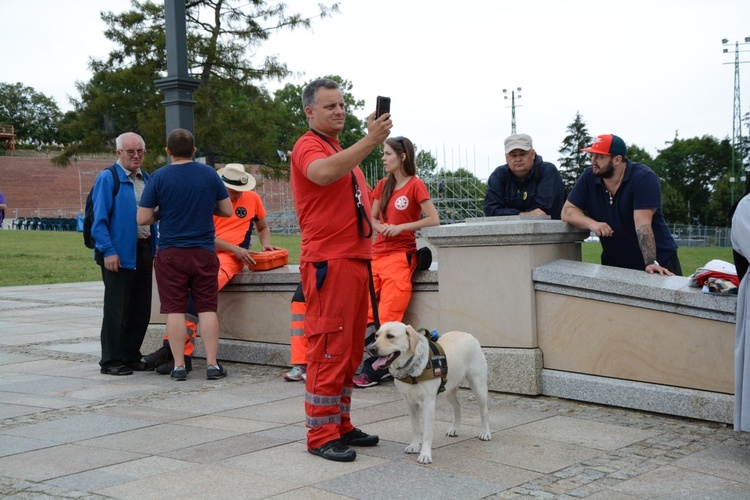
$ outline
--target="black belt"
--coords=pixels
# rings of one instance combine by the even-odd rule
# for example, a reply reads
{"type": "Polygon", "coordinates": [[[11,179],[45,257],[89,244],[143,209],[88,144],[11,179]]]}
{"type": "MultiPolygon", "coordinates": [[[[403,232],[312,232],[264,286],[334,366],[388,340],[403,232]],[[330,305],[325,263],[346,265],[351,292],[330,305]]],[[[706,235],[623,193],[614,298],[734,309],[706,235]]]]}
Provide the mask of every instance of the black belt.
{"type": "Polygon", "coordinates": [[[138,244],[142,244],[144,245],[149,244],[150,240],[150,237],[145,237],[147,238],[139,238],[138,240],[138,244]]]}

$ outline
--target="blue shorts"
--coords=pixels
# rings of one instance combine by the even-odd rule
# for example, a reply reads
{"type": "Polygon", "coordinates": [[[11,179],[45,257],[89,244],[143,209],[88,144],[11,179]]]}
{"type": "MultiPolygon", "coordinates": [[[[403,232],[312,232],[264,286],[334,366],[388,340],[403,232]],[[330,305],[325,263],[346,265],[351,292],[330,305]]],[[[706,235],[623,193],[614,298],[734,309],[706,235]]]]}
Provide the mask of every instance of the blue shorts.
{"type": "Polygon", "coordinates": [[[219,267],[219,260],[215,251],[199,248],[187,248],[172,247],[158,251],[154,263],[159,296],[161,305],[160,312],[164,314],[179,313],[186,313],[188,292],[192,293],[197,313],[208,312],[216,312],[218,307],[218,283],[217,278],[219,267]]]}

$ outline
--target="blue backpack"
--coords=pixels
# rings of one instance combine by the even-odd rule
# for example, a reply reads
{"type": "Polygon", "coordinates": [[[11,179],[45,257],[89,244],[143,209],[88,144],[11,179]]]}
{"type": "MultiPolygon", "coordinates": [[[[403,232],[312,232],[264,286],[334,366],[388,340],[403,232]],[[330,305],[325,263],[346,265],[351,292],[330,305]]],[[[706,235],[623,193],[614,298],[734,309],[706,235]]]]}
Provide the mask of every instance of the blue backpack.
{"type": "MultiPolygon", "coordinates": [[[[84,211],[83,224],[83,235],[84,243],[87,248],[94,249],[95,247],[95,241],[91,232],[94,221],[94,212],[92,196],[93,188],[92,188],[87,197],[84,211]]],[[[117,196],[120,186],[120,180],[116,169],[119,167],[115,164],[107,168],[111,173],[114,179],[113,194],[113,198],[117,196]]],[[[100,174],[103,175],[104,171],[100,174]]]]}

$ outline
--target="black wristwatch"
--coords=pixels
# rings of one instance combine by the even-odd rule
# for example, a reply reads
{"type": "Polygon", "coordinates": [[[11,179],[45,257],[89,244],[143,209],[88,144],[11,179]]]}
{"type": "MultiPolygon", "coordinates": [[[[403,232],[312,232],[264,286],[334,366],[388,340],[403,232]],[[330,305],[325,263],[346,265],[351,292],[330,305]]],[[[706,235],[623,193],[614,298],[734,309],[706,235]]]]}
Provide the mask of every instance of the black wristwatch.
{"type": "Polygon", "coordinates": [[[661,267],[657,260],[654,259],[648,263],[647,263],[645,267],[652,266],[650,265],[655,265],[661,267]]]}

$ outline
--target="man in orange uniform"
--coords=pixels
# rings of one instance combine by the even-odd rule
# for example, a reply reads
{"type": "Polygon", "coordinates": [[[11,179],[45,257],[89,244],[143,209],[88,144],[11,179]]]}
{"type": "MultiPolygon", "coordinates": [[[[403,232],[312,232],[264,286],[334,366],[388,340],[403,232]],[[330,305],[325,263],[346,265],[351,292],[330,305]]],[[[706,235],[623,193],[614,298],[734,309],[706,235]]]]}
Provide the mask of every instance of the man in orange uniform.
{"type": "Polygon", "coordinates": [[[284,374],[284,379],[288,381],[293,381],[306,380],[306,370],[307,366],[306,353],[308,345],[306,337],[304,335],[304,321],[306,306],[302,285],[300,282],[291,301],[291,317],[290,328],[291,332],[290,341],[291,359],[292,367],[290,371],[284,374]]]}
{"type": "Polygon", "coordinates": [[[303,91],[302,104],[311,129],[295,143],[292,156],[291,178],[295,205],[301,229],[300,273],[307,306],[304,326],[308,344],[305,412],[308,430],[307,447],[309,452],[329,460],[347,462],[356,459],[356,452],[349,446],[375,446],[379,439],[355,428],[350,421],[350,408],[354,374],[361,361],[368,310],[368,262],[372,257],[372,246],[370,220],[371,203],[365,187],[367,182],[357,164],[386,139],[392,126],[390,115],[386,113],[376,120],[372,114],[367,120],[368,135],[344,150],[337,140],[344,128],[346,116],[345,103],[337,82],[327,79],[318,79],[309,83],[303,91]]]}
{"type": "MultiPolygon", "coordinates": [[[[256,264],[250,249],[253,226],[256,226],[262,250],[279,250],[270,243],[270,229],[266,221],[266,211],[258,194],[252,191],[256,184],[255,178],[246,172],[242,164],[231,163],[217,171],[228,191],[232,205],[232,214],[229,218],[214,216],[215,238],[214,242],[220,264],[218,275],[218,289],[220,290],[238,273],[248,264],[256,264]]],[[[198,320],[192,302],[189,298],[186,320],[186,339],[184,351],[187,371],[191,370],[191,357],[194,351],[194,341],[197,336],[198,320]]],[[[146,362],[156,365],[156,373],[169,374],[174,366],[168,346],[168,336],[164,337],[164,347],[144,358],[146,362]]]]}

